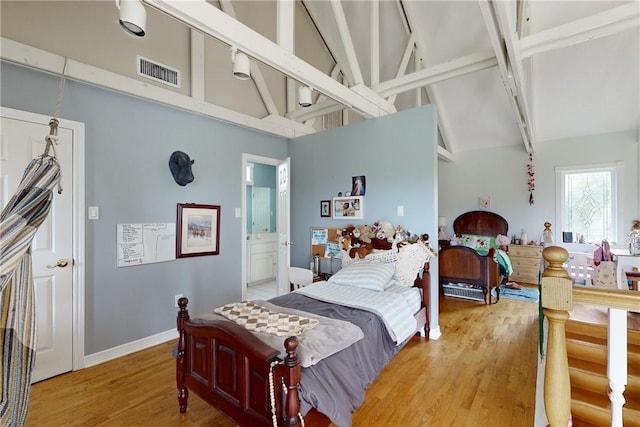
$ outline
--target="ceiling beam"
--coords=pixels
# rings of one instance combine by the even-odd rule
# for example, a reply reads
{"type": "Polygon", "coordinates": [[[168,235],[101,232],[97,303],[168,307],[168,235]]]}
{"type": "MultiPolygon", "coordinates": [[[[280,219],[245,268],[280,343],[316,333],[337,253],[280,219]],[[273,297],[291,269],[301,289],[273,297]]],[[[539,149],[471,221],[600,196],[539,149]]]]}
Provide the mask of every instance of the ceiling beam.
{"type": "MultiPolygon", "coordinates": [[[[427,53],[424,46],[418,41],[426,39],[420,34],[422,26],[420,25],[415,13],[413,4],[409,1],[398,0],[397,3],[402,16],[407,18],[402,20],[411,40],[413,39],[415,43],[414,56],[417,64],[419,63],[424,67],[424,59],[427,53]]],[[[433,90],[431,85],[436,81],[428,82],[428,80],[423,80],[422,82],[430,102],[436,106],[437,112],[437,121],[438,133],[443,142],[447,153],[450,153],[452,143],[449,137],[446,112],[433,90]]],[[[452,157],[445,156],[438,145],[438,157],[452,160],[452,157]]],[[[416,66],[416,73],[421,68],[416,66]]],[[[399,75],[396,80],[401,78],[399,75]]]]}
{"type": "MultiPolygon", "coordinates": [[[[416,40],[415,35],[411,33],[408,40],[407,44],[396,73],[396,79],[406,74],[409,61],[413,52],[415,48],[415,44],[416,40]]],[[[393,94],[387,98],[389,102],[394,103],[397,96],[397,94],[393,94]]]]}
{"type": "Polygon", "coordinates": [[[0,44],[2,48],[0,55],[1,59],[24,66],[41,70],[57,75],[61,75],[63,69],[67,79],[83,82],[161,104],[213,118],[255,130],[260,132],[288,138],[292,138],[302,135],[316,133],[315,129],[281,117],[277,122],[261,119],[182,94],[178,92],[102,69],[70,59],[5,38],[0,37],[0,44]]]}
{"type": "Polygon", "coordinates": [[[489,22],[485,19],[488,29],[491,25],[500,39],[500,44],[503,42],[506,48],[507,73],[503,76],[505,82],[513,92],[510,98],[514,98],[517,104],[517,108],[515,112],[519,125],[524,132],[521,131],[525,148],[529,153],[534,152],[535,138],[528,106],[524,72],[519,46],[519,42],[518,35],[515,29],[515,23],[510,14],[506,3],[499,1],[492,1],[490,5],[487,0],[478,0],[480,5],[486,3],[490,9],[492,18],[489,22]]]}
{"type": "Polygon", "coordinates": [[[232,18],[203,0],[196,1],[176,2],[165,0],[143,0],[146,4],[172,16],[189,26],[196,29],[229,45],[235,46],[240,50],[257,60],[323,93],[368,118],[383,116],[396,109],[381,97],[374,98],[360,95],[334,80],[329,76],[294,55],[245,25],[232,18]]]}
{"type": "Polygon", "coordinates": [[[331,9],[333,13],[334,17],[347,59],[347,73],[353,76],[352,84],[356,85],[364,83],[357,57],[344,12],[341,1],[339,0],[330,0],[331,9]]]}
{"type": "Polygon", "coordinates": [[[495,14],[488,0],[479,0],[478,3],[483,17],[490,41],[494,50],[498,65],[510,105],[514,113],[515,117],[526,151],[531,152],[532,148],[527,124],[525,121],[524,116],[516,99],[518,91],[516,83],[510,74],[510,69],[509,56],[506,50],[506,46],[497,24],[495,14]]]}
{"type": "Polygon", "coordinates": [[[482,52],[478,52],[427,68],[393,79],[383,82],[378,85],[373,87],[374,91],[380,95],[386,97],[424,86],[470,73],[493,67],[497,65],[495,54],[490,49],[482,52]]]}
{"type": "Polygon", "coordinates": [[[636,0],[634,2],[605,11],[600,13],[549,29],[521,38],[519,44],[522,59],[547,51],[566,47],[625,31],[640,26],[640,8],[636,0]]]}
{"type": "Polygon", "coordinates": [[[371,43],[370,47],[371,65],[371,69],[370,86],[378,84],[380,80],[380,6],[378,1],[369,2],[370,6],[370,35],[371,43]]]}

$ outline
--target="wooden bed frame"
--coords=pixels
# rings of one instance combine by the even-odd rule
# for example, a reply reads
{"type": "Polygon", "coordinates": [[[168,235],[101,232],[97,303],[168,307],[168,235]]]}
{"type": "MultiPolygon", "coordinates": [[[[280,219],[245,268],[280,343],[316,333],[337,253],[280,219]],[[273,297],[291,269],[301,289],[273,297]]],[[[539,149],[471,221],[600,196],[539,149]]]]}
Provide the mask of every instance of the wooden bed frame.
{"type": "MultiPolygon", "coordinates": [[[[442,249],[438,255],[439,269],[439,282],[441,289],[443,283],[465,283],[482,287],[485,303],[491,304],[491,289],[495,287],[497,300],[499,300],[499,285],[502,281],[502,277],[499,272],[499,266],[495,258],[495,249],[490,249],[487,255],[483,256],[478,254],[474,249],[462,246],[449,246],[442,249]]],[[[455,234],[459,237],[463,234],[469,234],[495,237],[499,234],[508,235],[508,222],[501,216],[495,213],[487,211],[471,211],[458,216],[454,222],[453,226],[455,234]]]]}
{"type": "MultiPolygon", "coordinates": [[[[181,298],[178,303],[177,329],[179,333],[176,362],[176,379],[180,412],[185,413],[190,390],[242,426],[300,426],[298,388],[301,370],[296,353],[298,343],[294,336],[283,340],[287,355],[282,362],[278,357],[279,351],[268,346],[243,327],[226,320],[207,321],[190,318],[187,308],[188,298],[181,298]],[[270,394],[270,370],[272,370],[274,391],[273,396],[275,411],[273,415],[270,394]]],[[[418,277],[413,285],[422,289],[422,307],[415,316],[418,322],[417,332],[424,330],[427,340],[429,335],[429,315],[430,281],[429,262],[424,267],[422,278],[418,277]]],[[[329,426],[330,419],[314,409],[304,417],[305,426],[329,426]]]]}

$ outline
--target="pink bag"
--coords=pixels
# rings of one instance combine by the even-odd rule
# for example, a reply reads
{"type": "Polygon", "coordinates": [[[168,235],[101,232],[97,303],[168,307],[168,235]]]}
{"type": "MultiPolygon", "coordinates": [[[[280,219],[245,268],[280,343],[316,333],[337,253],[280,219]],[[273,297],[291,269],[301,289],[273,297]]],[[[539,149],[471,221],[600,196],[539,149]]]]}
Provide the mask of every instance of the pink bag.
{"type": "Polygon", "coordinates": [[[604,261],[612,261],[611,255],[610,246],[607,240],[603,240],[602,242],[594,252],[594,265],[597,266],[604,261]]]}

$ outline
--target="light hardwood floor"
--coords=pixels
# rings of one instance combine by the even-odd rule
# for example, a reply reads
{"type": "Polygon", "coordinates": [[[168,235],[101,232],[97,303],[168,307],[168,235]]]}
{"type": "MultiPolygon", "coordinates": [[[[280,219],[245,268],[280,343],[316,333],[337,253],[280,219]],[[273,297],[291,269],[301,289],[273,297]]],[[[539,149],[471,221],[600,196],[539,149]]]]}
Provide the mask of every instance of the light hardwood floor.
{"type": "MultiPolygon", "coordinates": [[[[497,304],[491,305],[448,297],[441,298],[440,324],[443,335],[438,341],[414,338],[392,361],[367,391],[365,403],[354,413],[353,427],[492,426],[532,426],[534,422],[534,408],[538,338],[538,304],[504,299],[497,304]]],[[[27,426],[218,426],[231,427],[236,425],[192,393],[189,399],[189,411],[185,414],[179,414],[175,386],[175,366],[171,351],[174,342],[170,342],[96,366],[57,377],[34,385],[32,391],[27,426]]]]}

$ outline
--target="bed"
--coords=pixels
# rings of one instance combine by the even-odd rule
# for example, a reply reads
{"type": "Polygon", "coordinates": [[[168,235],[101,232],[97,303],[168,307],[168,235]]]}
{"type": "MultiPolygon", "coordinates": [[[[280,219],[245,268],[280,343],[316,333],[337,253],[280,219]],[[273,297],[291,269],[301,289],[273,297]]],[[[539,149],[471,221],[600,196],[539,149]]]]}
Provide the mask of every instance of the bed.
{"type": "Polygon", "coordinates": [[[491,247],[489,241],[499,235],[508,235],[508,223],[504,217],[489,211],[471,211],[462,214],[456,218],[453,224],[455,235],[468,241],[476,242],[478,246],[459,244],[446,247],[441,249],[438,255],[440,288],[443,293],[445,288],[457,291],[456,285],[469,285],[469,296],[476,290],[486,304],[492,304],[492,289],[495,289],[496,303],[499,299],[499,286],[503,279],[496,256],[496,249],[491,247]],[[479,246],[485,246],[486,251],[479,250],[479,246]]]}
{"type": "MultiPolygon", "coordinates": [[[[351,425],[351,413],[362,403],[366,389],[384,367],[411,337],[417,333],[429,337],[429,312],[428,307],[430,283],[429,256],[425,256],[419,272],[409,284],[389,286],[380,291],[342,284],[356,268],[378,268],[378,264],[367,260],[345,266],[327,281],[318,282],[264,302],[256,302],[263,310],[277,308],[288,315],[307,314],[309,318],[320,318],[319,330],[325,321],[348,322],[363,335],[346,347],[311,362],[308,349],[314,347],[315,339],[305,333],[298,336],[282,337],[271,335],[271,341],[264,340],[264,334],[250,331],[234,322],[211,313],[191,319],[187,309],[187,298],[180,299],[177,319],[178,339],[176,359],[176,379],[180,412],[186,412],[189,392],[194,393],[242,426],[302,426],[302,415],[306,426],[351,425]],[[409,313],[410,323],[403,314],[402,326],[392,332],[387,319],[359,306],[362,298],[350,292],[365,294],[391,306],[397,305],[398,299],[411,300],[409,313]],[[335,303],[332,291],[344,288],[344,295],[334,297],[358,303],[335,303]]],[[[324,326],[326,331],[342,331],[342,328],[324,326]]],[[[217,309],[218,313],[228,309],[233,303],[217,309]]]]}

